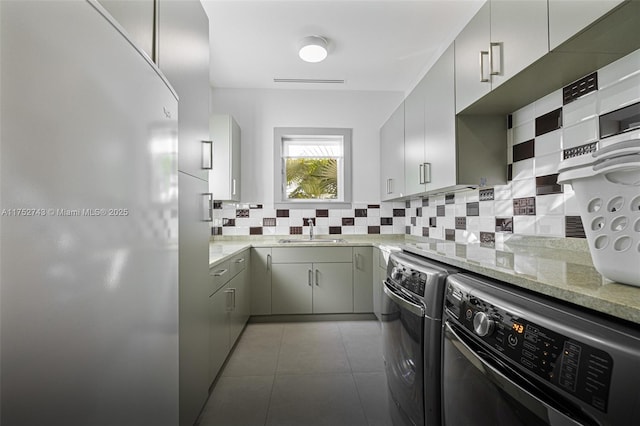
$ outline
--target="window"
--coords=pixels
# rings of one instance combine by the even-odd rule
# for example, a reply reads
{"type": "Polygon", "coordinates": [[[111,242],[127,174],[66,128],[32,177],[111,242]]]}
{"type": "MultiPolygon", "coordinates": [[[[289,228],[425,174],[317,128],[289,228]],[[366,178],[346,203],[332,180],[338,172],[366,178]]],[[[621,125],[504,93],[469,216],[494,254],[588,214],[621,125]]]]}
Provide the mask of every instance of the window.
{"type": "Polygon", "coordinates": [[[351,198],[351,129],[325,128],[274,128],[275,159],[275,204],[281,206],[304,206],[310,208],[331,206],[342,208],[350,208],[351,198]]]}

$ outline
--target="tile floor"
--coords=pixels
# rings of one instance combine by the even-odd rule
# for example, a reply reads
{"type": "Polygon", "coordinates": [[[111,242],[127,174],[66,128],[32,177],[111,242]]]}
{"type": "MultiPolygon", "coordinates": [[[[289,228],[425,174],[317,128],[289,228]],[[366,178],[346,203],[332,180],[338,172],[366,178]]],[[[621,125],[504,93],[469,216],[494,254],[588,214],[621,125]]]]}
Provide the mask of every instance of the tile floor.
{"type": "Polygon", "coordinates": [[[199,421],[200,426],[390,426],[387,398],[387,388],[382,357],[382,339],[379,324],[375,321],[323,321],[318,322],[266,323],[248,324],[215,386],[199,421]]]}

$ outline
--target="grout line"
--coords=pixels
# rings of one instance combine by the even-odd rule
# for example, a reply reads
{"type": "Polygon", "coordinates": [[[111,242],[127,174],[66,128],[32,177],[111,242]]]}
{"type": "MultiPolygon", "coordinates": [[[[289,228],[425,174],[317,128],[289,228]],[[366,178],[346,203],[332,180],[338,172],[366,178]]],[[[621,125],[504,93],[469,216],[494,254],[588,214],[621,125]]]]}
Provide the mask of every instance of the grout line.
{"type": "Polygon", "coordinates": [[[280,341],[278,347],[278,353],[276,357],[276,361],[272,384],[267,406],[267,410],[264,421],[264,426],[267,426],[268,421],[271,410],[271,404],[276,380],[278,376],[278,368],[280,356],[281,351],[284,338],[285,329],[287,324],[283,324],[282,331],[280,337],[280,341]]]}

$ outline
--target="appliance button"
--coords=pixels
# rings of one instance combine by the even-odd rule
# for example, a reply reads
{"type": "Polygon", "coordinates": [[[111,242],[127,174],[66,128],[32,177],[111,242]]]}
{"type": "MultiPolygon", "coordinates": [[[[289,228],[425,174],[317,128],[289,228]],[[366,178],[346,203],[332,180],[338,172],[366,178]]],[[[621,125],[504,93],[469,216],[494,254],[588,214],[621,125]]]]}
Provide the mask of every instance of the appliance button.
{"type": "Polygon", "coordinates": [[[467,309],[466,314],[465,313],[467,321],[468,320],[472,320],[471,319],[473,315],[473,311],[471,309],[467,309]]]}
{"type": "Polygon", "coordinates": [[[508,337],[508,343],[512,346],[516,346],[518,342],[518,339],[516,335],[510,334],[508,337]]]}
{"type": "Polygon", "coordinates": [[[476,334],[482,337],[490,335],[494,329],[495,321],[489,317],[486,313],[482,312],[477,312],[474,317],[473,322],[474,330],[476,334]]]}

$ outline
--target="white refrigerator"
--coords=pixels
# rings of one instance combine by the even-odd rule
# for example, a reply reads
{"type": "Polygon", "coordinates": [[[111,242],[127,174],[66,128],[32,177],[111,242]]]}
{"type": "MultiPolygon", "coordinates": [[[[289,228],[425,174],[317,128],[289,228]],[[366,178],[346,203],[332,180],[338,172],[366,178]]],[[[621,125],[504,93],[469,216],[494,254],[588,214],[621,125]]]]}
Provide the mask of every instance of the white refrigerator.
{"type": "Polygon", "coordinates": [[[24,1],[0,0],[0,424],[4,426],[37,425],[178,425],[178,248],[177,95],[149,59],[134,47],[98,5],[90,1],[24,1]]]}

